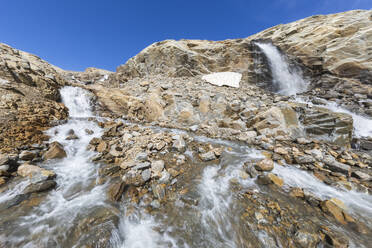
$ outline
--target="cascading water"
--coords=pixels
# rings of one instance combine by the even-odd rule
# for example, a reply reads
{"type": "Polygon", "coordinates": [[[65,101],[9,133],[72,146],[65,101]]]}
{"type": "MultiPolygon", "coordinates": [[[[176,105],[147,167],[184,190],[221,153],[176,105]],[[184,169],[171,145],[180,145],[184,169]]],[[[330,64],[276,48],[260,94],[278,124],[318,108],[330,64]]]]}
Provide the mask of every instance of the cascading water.
{"type": "Polygon", "coordinates": [[[276,87],[278,89],[278,93],[284,95],[288,96],[297,94],[306,91],[308,84],[303,78],[299,69],[294,69],[290,68],[286,58],[283,56],[275,46],[269,43],[255,43],[263,52],[269,61],[269,63],[273,77],[273,83],[276,87]]]}
{"type": "Polygon", "coordinates": [[[89,121],[87,117],[92,117],[92,113],[89,93],[81,88],[73,87],[64,87],[61,92],[63,102],[69,110],[70,117],[67,123],[53,128],[47,132],[51,137],[51,141],[57,141],[63,145],[67,154],[66,158],[59,160],[46,162],[38,166],[54,171],[57,175],[57,188],[49,193],[40,205],[34,208],[32,213],[18,218],[14,221],[10,223],[5,233],[3,234],[10,247],[71,247],[80,245],[70,243],[69,230],[92,211],[105,205],[105,185],[94,186],[97,176],[97,165],[90,162],[90,158],[95,154],[85,149],[93,137],[99,137],[103,132],[94,121],[89,121]],[[79,138],[72,140],[66,140],[66,136],[71,129],[79,138]],[[88,128],[90,132],[86,131],[88,128]]]}

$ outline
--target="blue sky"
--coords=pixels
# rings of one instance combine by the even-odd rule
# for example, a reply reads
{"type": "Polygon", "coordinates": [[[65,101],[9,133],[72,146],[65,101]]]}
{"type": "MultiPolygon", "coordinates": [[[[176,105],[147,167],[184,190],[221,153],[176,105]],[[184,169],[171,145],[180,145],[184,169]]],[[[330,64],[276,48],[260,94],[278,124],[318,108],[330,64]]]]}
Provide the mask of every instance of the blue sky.
{"type": "Polygon", "coordinates": [[[115,71],[118,65],[123,64],[130,58],[152,43],[166,39],[197,39],[220,40],[232,38],[243,38],[280,23],[287,23],[313,15],[335,13],[355,9],[372,9],[372,0],[219,0],[159,0],[155,1],[135,0],[130,1],[118,0],[2,0],[0,15],[0,42],[8,44],[14,47],[37,55],[51,63],[68,70],[83,70],[87,67],[96,67],[115,71]]]}

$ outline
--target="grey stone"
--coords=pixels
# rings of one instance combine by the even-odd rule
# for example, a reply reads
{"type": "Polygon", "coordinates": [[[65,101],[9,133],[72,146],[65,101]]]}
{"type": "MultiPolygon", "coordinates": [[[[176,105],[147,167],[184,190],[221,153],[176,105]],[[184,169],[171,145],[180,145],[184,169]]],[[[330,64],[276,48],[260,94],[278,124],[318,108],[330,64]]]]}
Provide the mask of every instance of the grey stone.
{"type": "Polygon", "coordinates": [[[315,162],[315,160],[313,156],[307,155],[300,155],[295,157],[295,161],[299,164],[304,164],[311,163],[315,162]]]}
{"type": "Polygon", "coordinates": [[[335,160],[335,158],[329,155],[326,155],[323,160],[323,161],[327,166],[330,170],[337,172],[342,172],[340,173],[348,174],[349,170],[350,170],[350,166],[339,162],[335,160]]]}
{"type": "Polygon", "coordinates": [[[142,171],[141,176],[142,176],[142,180],[145,182],[147,182],[151,177],[151,173],[150,169],[145,169],[147,170],[142,171]]]}
{"type": "Polygon", "coordinates": [[[212,151],[210,151],[199,155],[202,161],[210,161],[216,159],[215,153],[212,151]]]}
{"type": "Polygon", "coordinates": [[[135,160],[140,161],[147,161],[148,157],[148,154],[145,152],[141,152],[137,154],[135,160]]]}
{"type": "Polygon", "coordinates": [[[132,169],[135,170],[141,170],[150,168],[150,165],[152,165],[148,162],[142,162],[144,163],[139,163],[135,165],[132,169]]]}

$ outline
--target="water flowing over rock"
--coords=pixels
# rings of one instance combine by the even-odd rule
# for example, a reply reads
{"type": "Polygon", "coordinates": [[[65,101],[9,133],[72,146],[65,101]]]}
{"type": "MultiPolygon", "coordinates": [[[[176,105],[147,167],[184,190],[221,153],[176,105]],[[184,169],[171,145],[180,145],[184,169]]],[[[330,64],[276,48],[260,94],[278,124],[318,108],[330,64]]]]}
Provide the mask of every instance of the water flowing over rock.
{"type": "Polygon", "coordinates": [[[90,67],[83,72],[65,71],[49,64],[35,56],[0,43],[0,227],[0,247],[308,247],[369,247],[372,234],[372,126],[371,53],[372,11],[355,10],[326,16],[315,16],[287,24],[282,24],[243,39],[219,41],[191,40],[167,40],[152,44],[112,72],[90,67]]]}

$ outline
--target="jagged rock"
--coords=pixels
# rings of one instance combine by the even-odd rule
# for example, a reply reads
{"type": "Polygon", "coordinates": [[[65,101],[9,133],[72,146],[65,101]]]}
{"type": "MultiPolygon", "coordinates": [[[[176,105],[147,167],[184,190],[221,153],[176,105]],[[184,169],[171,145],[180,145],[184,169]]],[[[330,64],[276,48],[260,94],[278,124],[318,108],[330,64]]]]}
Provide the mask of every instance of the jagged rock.
{"type": "Polygon", "coordinates": [[[55,159],[60,159],[66,157],[67,155],[63,148],[63,147],[60,143],[56,142],[52,142],[54,143],[51,143],[47,152],[43,155],[44,160],[55,159]]]}

